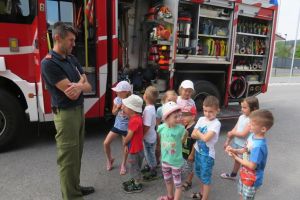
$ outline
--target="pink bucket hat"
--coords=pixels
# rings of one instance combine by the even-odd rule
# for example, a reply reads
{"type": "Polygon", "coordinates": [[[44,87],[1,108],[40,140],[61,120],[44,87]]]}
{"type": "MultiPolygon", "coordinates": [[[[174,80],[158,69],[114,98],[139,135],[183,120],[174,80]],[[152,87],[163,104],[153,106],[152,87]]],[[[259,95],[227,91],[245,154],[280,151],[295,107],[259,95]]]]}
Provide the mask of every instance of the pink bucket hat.
{"type": "Polygon", "coordinates": [[[179,106],[174,102],[169,102],[165,103],[162,107],[162,114],[163,112],[162,120],[164,120],[172,113],[176,111],[181,110],[180,106],[179,106]]]}

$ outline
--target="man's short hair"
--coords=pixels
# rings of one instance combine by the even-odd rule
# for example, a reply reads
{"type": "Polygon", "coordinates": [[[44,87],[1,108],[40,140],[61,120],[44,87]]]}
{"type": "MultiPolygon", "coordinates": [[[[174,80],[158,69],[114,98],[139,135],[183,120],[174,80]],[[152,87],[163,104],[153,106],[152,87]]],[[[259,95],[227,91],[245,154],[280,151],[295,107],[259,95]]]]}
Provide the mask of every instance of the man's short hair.
{"type": "Polygon", "coordinates": [[[214,96],[208,96],[204,99],[203,104],[203,106],[208,107],[213,107],[217,109],[219,109],[219,102],[218,98],[217,98],[214,96]]]}
{"type": "Polygon", "coordinates": [[[268,110],[262,109],[254,111],[249,116],[251,120],[253,120],[260,125],[266,127],[268,129],[269,129],[273,126],[274,122],[274,118],[272,113],[268,110]]]}
{"type": "Polygon", "coordinates": [[[77,32],[74,28],[74,27],[63,22],[59,22],[61,21],[57,22],[56,22],[53,27],[52,33],[52,37],[54,40],[55,35],[58,34],[61,38],[65,38],[68,33],[69,32],[74,34],[75,36],[77,33],[77,32]]]}

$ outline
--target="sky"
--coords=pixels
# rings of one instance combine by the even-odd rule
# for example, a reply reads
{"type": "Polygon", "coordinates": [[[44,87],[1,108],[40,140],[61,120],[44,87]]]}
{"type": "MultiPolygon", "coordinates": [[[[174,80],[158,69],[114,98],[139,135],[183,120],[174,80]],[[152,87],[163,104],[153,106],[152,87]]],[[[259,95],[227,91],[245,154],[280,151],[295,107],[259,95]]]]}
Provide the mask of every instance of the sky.
{"type": "MultiPolygon", "coordinates": [[[[53,25],[55,22],[59,21],[58,16],[58,2],[56,1],[47,1],[46,8],[47,6],[47,22],[51,25],[53,25]]],[[[73,5],[69,2],[60,2],[61,10],[61,21],[67,22],[71,22],[73,21],[72,8],[70,7],[73,5]]]]}
{"type": "MultiPolygon", "coordinates": [[[[287,40],[294,40],[296,35],[297,23],[300,10],[300,0],[278,0],[279,5],[280,3],[279,12],[279,17],[278,22],[277,33],[285,38],[285,34],[287,34],[287,40]]],[[[300,39],[300,27],[299,25],[299,30],[297,35],[297,39],[300,39]]]]}

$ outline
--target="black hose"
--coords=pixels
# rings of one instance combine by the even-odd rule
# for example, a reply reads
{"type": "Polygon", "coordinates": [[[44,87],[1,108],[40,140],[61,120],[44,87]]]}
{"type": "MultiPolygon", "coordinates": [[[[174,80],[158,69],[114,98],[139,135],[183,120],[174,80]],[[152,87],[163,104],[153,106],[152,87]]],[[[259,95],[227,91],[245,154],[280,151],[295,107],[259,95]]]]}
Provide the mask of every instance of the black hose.
{"type": "Polygon", "coordinates": [[[244,94],[246,90],[247,84],[246,80],[244,76],[234,76],[231,83],[229,91],[229,94],[231,98],[237,99],[241,98],[244,94]]]}

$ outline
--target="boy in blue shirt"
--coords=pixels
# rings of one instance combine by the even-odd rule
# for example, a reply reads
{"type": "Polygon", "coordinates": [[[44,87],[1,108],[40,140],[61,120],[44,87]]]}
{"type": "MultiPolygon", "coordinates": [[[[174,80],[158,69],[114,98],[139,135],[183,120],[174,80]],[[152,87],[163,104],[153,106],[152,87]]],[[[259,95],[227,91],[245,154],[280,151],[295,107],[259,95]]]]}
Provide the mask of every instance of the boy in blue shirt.
{"type": "Polygon", "coordinates": [[[268,152],[267,144],[265,136],[268,130],[272,127],[274,122],[274,118],[271,112],[267,110],[258,110],[251,113],[250,118],[250,130],[252,133],[248,138],[246,147],[242,149],[234,149],[229,146],[226,148],[226,152],[235,160],[241,164],[242,166],[240,170],[239,190],[240,198],[242,200],[253,200],[258,189],[263,183],[264,171],[266,164],[267,160],[268,152]],[[243,154],[243,158],[238,157],[237,154],[243,154]]]}

